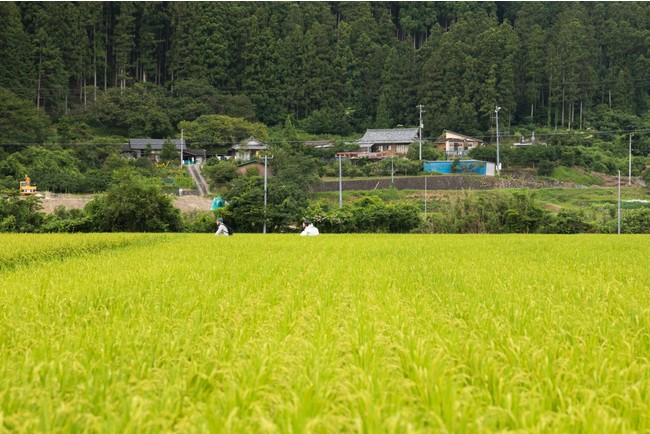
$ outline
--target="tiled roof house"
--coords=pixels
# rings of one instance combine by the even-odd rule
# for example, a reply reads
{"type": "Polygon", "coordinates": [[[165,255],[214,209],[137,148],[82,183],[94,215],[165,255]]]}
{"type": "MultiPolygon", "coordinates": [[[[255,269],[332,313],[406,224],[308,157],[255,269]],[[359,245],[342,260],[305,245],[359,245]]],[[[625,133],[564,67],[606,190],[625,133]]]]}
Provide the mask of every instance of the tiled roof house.
{"type": "MultiPolygon", "coordinates": [[[[171,142],[175,147],[177,151],[181,151],[181,139],[162,139],[140,138],[130,138],[128,144],[125,144],[123,148],[123,154],[134,158],[138,158],[142,157],[147,149],[150,148],[151,154],[155,156],[160,154],[166,141],[171,142]]],[[[182,148],[184,158],[190,158],[194,157],[197,162],[206,158],[206,150],[200,149],[188,148],[186,141],[182,148]]]]}
{"type": "Polygon", "coordinates": [[[251,160],[259,157],[261,152],[270,149],[270,147],[260,141],[256,139],[251,135],[248,139],[244,140],[240,143],[235,145],[231,148],[231,152],[235,158],[243,160],[251,160]]]}

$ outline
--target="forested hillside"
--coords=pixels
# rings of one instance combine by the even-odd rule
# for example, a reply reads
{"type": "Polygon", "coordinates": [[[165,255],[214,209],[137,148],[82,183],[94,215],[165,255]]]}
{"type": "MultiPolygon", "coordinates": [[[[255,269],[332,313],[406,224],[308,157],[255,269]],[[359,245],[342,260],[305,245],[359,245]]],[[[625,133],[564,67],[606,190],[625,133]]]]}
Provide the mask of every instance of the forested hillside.
{"type": "Polygon", "coordinates": [[[650,5],[645,2],[114,2],[2,2],[0,28],[1,143],[39,143],[48,138],[48,127],[57,126],[57,141],[69,141],[88,133],[65,125],[64,116],[134,136],[168,137],[177,133],[179,121],[191,121],[205,114],[224,114],[273,125],[284,122],[289,114],[299,127],[310,133],[350,134],[363,132],[365,128],[418,124],[417,104],[424,104],[425,136],[436,137],[443,128],[488,137],[494,125],[494,106],[501,105],[500,120],[505,124],[571,129],[635,129],[648,125],[650,77],[650,5]]]}

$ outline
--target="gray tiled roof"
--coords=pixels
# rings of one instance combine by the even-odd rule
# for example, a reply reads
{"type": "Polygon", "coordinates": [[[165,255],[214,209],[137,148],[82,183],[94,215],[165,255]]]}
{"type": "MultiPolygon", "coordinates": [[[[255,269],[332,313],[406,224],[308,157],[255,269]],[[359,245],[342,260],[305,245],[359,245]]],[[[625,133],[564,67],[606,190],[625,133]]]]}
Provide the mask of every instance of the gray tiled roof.
{"type": "Polygon", "coordinates": [[[399,128],[397,129],[371,129],[367,130],[364,136],[356,141],[355,143],[362,144],[379,144],[383,143],[398,144],[400,143],[405,144],[409,144],[418,141],[418,128],[399,128]]]}
{"type": "MultiPolygon", "coordinates": [[[[149,144],[152,150],[162,150],[164,143],[168,140],[175,145],[177,149],[180,149],[181,141],[180,139],[161,139],[139,138],[134,139],[129,139],[129,145],[130,149],[135,150],[142,150],[146,149],[147,145],[149,144]]],[[[185,143],[184,148],[187,147],[187,143],[185,143]]]]}
{"type": "Polygon", "coordinates": [[[241,143],[237,144],[232,147],[233,150],[245,149],[250,150],[265,150],[270,148],[267,145],[259,141],[252,136],[247,139],[242,141],[241,143]]]}
{"type": "MultiPolygon", "coordinates": [[[[138,151],[143,151],[147,149],[147,145],[151,145],[151,150],[157,152],[161,151],[166,141],[168,140],[175,145],[176,150],[181,150],[181,139],[161,139],[139,138],[136,139],[129,139],[129,143],[123,147],[123,152],[138,151]]],[[[183,146],[183,151],[192,154],[205,157],[206,153],[205,149],[200,149],[188,148],[186,141],[183,146]]]]}

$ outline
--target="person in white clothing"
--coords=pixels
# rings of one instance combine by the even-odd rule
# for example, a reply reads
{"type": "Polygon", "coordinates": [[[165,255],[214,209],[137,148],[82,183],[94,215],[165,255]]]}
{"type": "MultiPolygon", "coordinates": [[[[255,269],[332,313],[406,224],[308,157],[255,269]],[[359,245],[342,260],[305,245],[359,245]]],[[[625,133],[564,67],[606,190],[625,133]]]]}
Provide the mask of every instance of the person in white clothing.
{"type": "Polygon", "coordinates": [[[215,236],[229,236],[230,232],[228,228],[224,223],[222,218],[217,218],[216,223],[218,227],[217,232],[216,230],[215,236]]]}
{"type": "Polygon", "coordinates": [[[315,236],[319,235],[319,231],[314,225],[307,221],[303,221],[303,230],[300,235],[303,236],[315,236]]]}

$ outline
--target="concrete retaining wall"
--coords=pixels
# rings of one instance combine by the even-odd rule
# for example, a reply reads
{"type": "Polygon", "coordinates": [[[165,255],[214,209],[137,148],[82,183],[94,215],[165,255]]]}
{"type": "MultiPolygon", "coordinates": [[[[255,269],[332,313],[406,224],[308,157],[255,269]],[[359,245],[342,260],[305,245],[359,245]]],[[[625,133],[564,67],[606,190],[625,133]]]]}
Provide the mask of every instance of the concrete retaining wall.
{"type": "MultiPolygon", "coordinates": [[[[517,179],[506,179],[482,176],[460,175],[453,175],[449,176],[442,175],[438,176],[427,176],[427,190],[479,190],[513,188],[539,188],[552,186],[537,181],[517,179]]],[[[372,180],[343,180],[342,185],[343,190],[365,190],[386,189],[390,187],[391,182],[390,178],[383,178],[372,180]]],[[[425,186],[425,176],[417,177],[400,177],[394,179],[395,187],[400,190],[424,190],[425,186]]],[[[339,191],[339,181],[327,181],[315,186],[313,190],[316,192],[339,191]]]]}

